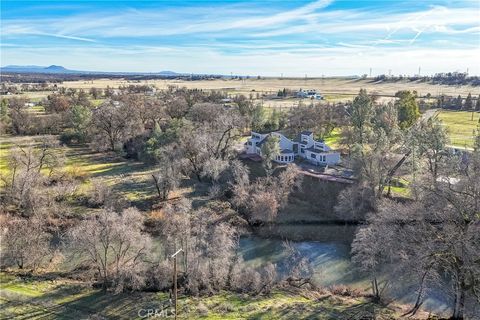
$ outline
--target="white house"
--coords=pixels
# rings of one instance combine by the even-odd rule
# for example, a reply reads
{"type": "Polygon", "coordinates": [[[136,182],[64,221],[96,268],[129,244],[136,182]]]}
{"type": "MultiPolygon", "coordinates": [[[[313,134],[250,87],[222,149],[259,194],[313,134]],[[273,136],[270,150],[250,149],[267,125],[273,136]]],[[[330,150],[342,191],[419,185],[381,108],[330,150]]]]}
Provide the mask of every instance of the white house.
{"type": "Polygon", "coordinates": [[[266,142],[270,136],[277,136],[279,139],[279,143],[281,151],[274,161],[280,163],[290,163],[294,161],[296,156],[307,160],[312,163],[318,165],[332,165],[340,163],[340,154],[331,150],[331,148],[322,141],[318,141],[314,140],[312,131],[302,131],[296,138],[292,140],[286,137],[281,132],[261,133],[251,131],[251,136],[245,144],[247,154],[257,154],[261,156],[261,152],[262,144],[266,142]]]}
{"type": "Polygon", "coordinates": [[[297,99],[298,98],[305,98],[321,100],[323,99],[323,96],[321,94],[317,93],[315,89],[310,89],[306,90],[300,89],[300,90],[296,92],[297,99]]]}

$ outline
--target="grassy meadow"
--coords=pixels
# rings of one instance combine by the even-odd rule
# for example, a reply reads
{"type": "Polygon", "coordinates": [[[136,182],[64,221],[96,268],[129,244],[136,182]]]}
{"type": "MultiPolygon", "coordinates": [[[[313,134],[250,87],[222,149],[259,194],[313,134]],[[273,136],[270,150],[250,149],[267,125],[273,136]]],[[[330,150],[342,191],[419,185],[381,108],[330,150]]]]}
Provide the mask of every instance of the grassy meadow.
{"type": "MultiPolygon", "coordinates": [[[[0,277],[0,318],[5,319],[13,317],[17,319],[82,319],[86,318],[111,319],[139,319],[149,309],[166,309],[166,318],[172,318],[172,308],[168,307],[168,293],[143,293],[117,294],[105,293],[79,281],[66,279],[55,280],[44,277],[25,276],[1,272],[0,277]]],[[[252,296],[227,292],[221,292],[213,296],[195,297],[187,297],[180,295],[178,305],[179,319],[209,319],[213,320],[256,319],[349,319],[375,313],[378,319],[395,319],[406,310],[405,306],[397,305],[383,306],[371,303],[366,298],[348,296],[339,286],[333,295],[330,291],[320,292],[297,290],[277,290],[268,295],[252,296]]],[[[425,319],[429,316],[421,311],[415,319],[425,319]]]]}
{"type": "Polygon", "coordinates": [[[450,144],[459,147],[464,147],[471,148],[473,147],[475,132],[479,123],[480,117],[480,112],[455,111],[445,110],[441,110],[438,117],[444,124],[447,128],[450,138],[450,144]]]}

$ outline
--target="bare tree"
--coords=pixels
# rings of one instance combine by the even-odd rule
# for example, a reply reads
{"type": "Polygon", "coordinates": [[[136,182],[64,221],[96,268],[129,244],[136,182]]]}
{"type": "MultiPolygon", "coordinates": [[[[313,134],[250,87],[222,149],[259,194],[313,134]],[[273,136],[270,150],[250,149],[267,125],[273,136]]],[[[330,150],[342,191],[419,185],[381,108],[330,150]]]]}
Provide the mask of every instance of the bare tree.
{"type": "Polygon", "coordinates": [[[9,115],[11,127],[14,134],[21,135],[27,134],[30,132],[33,125],[32,121],[32,117],[28,111],[25,105],[27,103],[27,99],[23,98],[17,98],[15,97],[8,100],[9,115]]]}
{"type": "Polygon", "coordinates": [[[140,133],[142,129],[137,118],[127,105],[123,104],[117,105],[112,101],[107,101],[95,110],[92,117],[92,123],[97,135],[96,146],[98,147],[102,147],[102,142],[106,142],[107,148],[112,151],[117,151],[120,144],[126,141],[126,139],[132,136],[136,133],[140,133]]]}
{"type": "Polygon", "coordinates": [[[143,274],[146,269],[144,260],[149,251],[151,243],[150,236],[142,232],[143,216],[139,211],[133,208],[129,208],[119,213],[108,210],[103,210],[96,216],[83,221],[69,231],[66,239],[68,248],[80,257],[85,264],[97,271],[97,278],[102,284],[104,290],[112,286],[119,290],[140,288],[144,282],[143,274]]]}
{"type": "Polygon", "coordinates": [[[43,224],[38,218],[26,219],[14,218],[8,220],[2,227],[3,230],[1,250],[2,254],[2,264],[14,263],[19,269],[30,268],[35,270],[43,263],[50,252],[50,243],[51,235],[44,231],[43,224]]]}
{"type": "Polygon", "coordinates": [[[177,188],[180,182],[181,174],[180,170],[176,164],[172,162],[163,161],[160,162],[158,170],[154,173],[152,175],[157,192],[159,197],[161,201],[167,200],[170,192],[177,188]]]}
{"type": "Polygon", "coordinates": [[[185,284],[185,290],[193,294],[210,293],[226,288],[232,264],[235,250],[237,246],[237,232],[227,221],[219,221],[218,217],[226,215],[226,212],[217,211],[219,208],[202,208],[198,210],[192,210],[188,201],[182,200],[176,204],[165,207],[165,214],[159,227],[159,231],[163,240],[166,255],[170,254],[181,248],[183,249],[183,261],[180,270],[182,279],[185,284]]]}
{"type": "Polygon", "coordinates": [[[268,222],[274,221],[278,213],[279,209],[284,208],[287,204],[288,198],[292,191],[301,186],[301,177],[295,165],[290,165],[277,176],[272,176],[262,177],[251,183],[248,178],[248,171],[240,167],[235,168],[233,179],[231,183],[233,187],[232,190],[234,195],[232,201],[235,206],[246,213],[250,221],[257,223],[268,222]]]}
{"type": "Polygon", "coordinates": [[[6,208],[10,211],[20,213],[25,216],[30,216],[38,213],[45,204],[49,195],[45,188],[52,182],[57,179],[57,175],[58,169],[64,161],[64,155],[63,151],[59,146],[58,141],[53,136],[44,136],[37,147],[30,146],[24,147],[14,147],[10,153],[8,161],[10,170],[4,175],[0,175],[5,187],[1,192],[2,198],[6,208]],[[43,175],[46,170],[47,176],[43,175]]]}
{"type": "Polygon", "coordinates": [[[430,118],[425,121],[421,121],[412,129],[410,133],[412,148],[416,148],[419,157],[426,161],[432,184],[436,184],[437,182],[439,172],[442,166],[448,165],[449,153],[446,149],[449,140],[446,128],[442,125],[441,121],[436,118],[430,118]]]}

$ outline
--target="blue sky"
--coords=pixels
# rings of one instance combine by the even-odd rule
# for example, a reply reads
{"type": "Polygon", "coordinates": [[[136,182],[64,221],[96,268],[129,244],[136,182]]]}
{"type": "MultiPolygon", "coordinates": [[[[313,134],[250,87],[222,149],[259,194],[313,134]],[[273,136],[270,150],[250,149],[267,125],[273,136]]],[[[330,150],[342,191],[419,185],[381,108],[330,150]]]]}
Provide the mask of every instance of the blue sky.
{"type": "Polygon", "coordinates": [[[368,73],[371,67],[374,74],[415,74],[420,66],[423,74],[432,74],[438,72],[469,70],[470,74],[480,74],[480,1],[358,1],[336,0],[300,1],[138,1],[24,1],[1,0],[1,65],[61,65],[70,69],[85,70],[157,72],[163,70],[182,72],[277,76],[282,73],[286,76],[354,75],[368,73]]]}

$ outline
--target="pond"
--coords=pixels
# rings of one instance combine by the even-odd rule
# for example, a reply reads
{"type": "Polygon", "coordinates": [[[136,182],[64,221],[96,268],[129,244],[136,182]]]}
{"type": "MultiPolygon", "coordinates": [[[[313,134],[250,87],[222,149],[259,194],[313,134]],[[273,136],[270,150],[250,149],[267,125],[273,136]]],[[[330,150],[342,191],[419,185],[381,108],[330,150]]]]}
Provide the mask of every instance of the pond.
{"type": "MultiPolygon", "coordinates": [[[[350,260],[351,245],[357,226],[347,225],[343,226],[319,224],[315,225],[283,225],[269,226],[256,228],[253,234],[240,238],[240,252],[246,263],[254,267],[258,267],[270,262],[282,267],[282,262],[286,256],[283,244],[286,240],[304,256],[309,260],[314,270],[313,280],[319,285],[324,286],[343,284],[363,290],[369,290],[369,279],[358,271],[350,260]]],[[[424,308],[433,312],[449,312],[449,298],[439,290],[428,294],[424,304],[424,308]]],[[[399,301],[405,303],[413,303],[415,296],[415,289],[403,287],[399,285],[389,291],[390,295],[399,301]]],[[[280,272],[286,271],[279,268],[280,272]]]]}
{"type": "Polygon", "coordinates": [[[357,273],[350,260],[350,244],[354,234],[355,226],[321,225],[281,225],[279,226],[256,228],[254,234],[240,239],[240,251],[245,261],[251,265],[257,267],[262,265],[267,262],[271,262],[275,264],[281,264],[286,256],[284,248],[284,242],[288,239],[291,245],[310,261],[315,273],[314,278],[315,282],[323,286],[329,286],[335,284],[348,284],[353,285],[363,281],[362,277],[357,273]]]}

